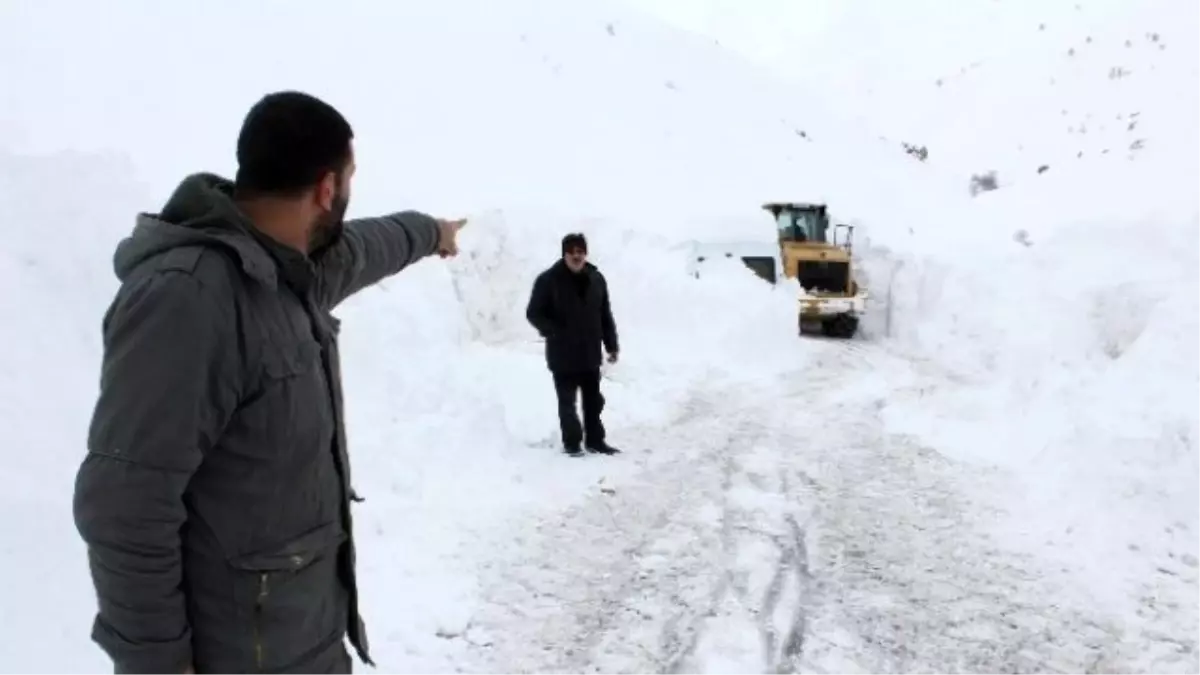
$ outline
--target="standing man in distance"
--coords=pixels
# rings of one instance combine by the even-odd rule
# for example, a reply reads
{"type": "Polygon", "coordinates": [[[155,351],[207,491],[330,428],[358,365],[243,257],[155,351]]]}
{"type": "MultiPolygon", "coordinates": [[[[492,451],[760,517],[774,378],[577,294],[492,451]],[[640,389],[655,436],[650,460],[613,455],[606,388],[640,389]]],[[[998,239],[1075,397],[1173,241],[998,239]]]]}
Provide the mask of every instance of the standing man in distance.
{"type": "Polygon", "coordinates": [[[583,234],[573,233],[562,238],[562,258],[536,278],[526,312],[527,319],[545,340],[546,364],[552,373],[557,397],[560,432],[565,452],[572,456],[582,456],[584,447],[591,452],[611,455],[620,452],[606,442],[606,432],[600,416],[606,402],[600,390],[601,346],[606,351],[608,363],[616,363],[619,352],[618,336],[605,277],[587,258],[587,242],[583,234]],[[576,413],[576,392],[582,393],[583,425],[576,413]]]}
{"type": "Polygon", "coordinates": [[[339,323],[329,312],[347,297],[432,254],[454,255],[461,221],[440,220],[415,211],[343,222],[355,168],[351,127],[339,112],[319,99],[296,91],[266,95],[248,111],[237,141],[238,170],[234,182],[207,173],[185,177],[158,215],[140,214],[133,232],[115,250],[114,269],[122,284],[103,320],[104,353],[99,394],[89,429],[88,452],[77,474],[74,497],[75,523],[85,543],[99,606],[91,636],[114,661],[115,672],[351,672],[346,635],[364,662],[371,663],[359,606],[351,512],[352,497],[337,342],[339,323]]]}

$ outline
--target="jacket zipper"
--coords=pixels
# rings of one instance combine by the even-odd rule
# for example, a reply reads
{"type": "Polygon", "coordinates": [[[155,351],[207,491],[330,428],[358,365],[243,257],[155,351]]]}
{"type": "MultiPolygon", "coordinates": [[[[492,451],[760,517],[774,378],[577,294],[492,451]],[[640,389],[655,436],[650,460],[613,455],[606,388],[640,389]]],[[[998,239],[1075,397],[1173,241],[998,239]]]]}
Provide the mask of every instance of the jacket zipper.
{"type": "Polygon", "coordinates": [[[262,620],[263,606],[268,594],[268,576],[265,572],[260,574],[259,592],[257,598],[255,606],[254,634],[255,642],[255,656],[257,671],[262,672],[264,665],[264,645],[262,631],[262,620]]]}

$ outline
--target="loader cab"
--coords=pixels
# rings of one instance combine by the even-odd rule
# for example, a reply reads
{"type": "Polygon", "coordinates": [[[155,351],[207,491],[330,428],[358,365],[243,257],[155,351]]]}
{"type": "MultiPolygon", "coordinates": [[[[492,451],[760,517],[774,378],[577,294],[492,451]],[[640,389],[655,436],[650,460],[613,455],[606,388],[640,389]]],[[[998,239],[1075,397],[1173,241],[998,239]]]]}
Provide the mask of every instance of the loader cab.
{"type": "Polygon", "coordinates": [[[775,217],[779,242],[812,243],[826,243],[828,239],[829,221],[825,205],[785,203],[771,203],[763,206],[775,217]]]}
{"type": "Polygon", "coordinates": [[[850,267],[852,254],[851,227],[839,225],[831,229],[826,204],[781,202],[764,204],[763,208],[772,214],[776,223],[781,272],[785,277],[797,280],[807,291],[837,294],[844,294],[855,287],[850,267]],[[838,242],[837,229],[848,227],[848,233],[842,242],[838,242]]]}

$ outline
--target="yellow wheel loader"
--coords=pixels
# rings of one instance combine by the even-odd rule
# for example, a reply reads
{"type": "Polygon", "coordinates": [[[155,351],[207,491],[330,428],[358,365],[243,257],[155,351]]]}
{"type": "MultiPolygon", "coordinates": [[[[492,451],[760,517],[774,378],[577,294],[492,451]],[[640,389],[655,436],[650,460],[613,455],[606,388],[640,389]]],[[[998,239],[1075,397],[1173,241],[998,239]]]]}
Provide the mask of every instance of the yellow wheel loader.
{"type": "Polygon", "coordinates": [[[856,282],[853,267],[853,225],[835,225],[831,228],[826,204],[782,202],[762,205],[775,218],[779,248],[779,264],[785,278],[797,279],[801,287],[798,303],[798,328],[801,332],[808,325],[819,325],[822,332],[829,337],[852,338],[857,331],[860,317],[865,309],[867,294],[856,282]],[[843,229],[846,233],[839,239],[839,234],[843,229]]]}
{"type": "Polygon", "coordinates": [[[797,310],[799,331],[816,326],[828,337],[849,338],[856,334],[860,317],[865,309],[868,293],[858,285],[853,268],[853,226],[837,224],[831,228],[826,205],[790,202],[763,204],[776,221],[776,235],[774,244],[767,238],[753,241],[710,243],[693,242],[689,263],[689,275],[699,278],[706,260],[736,259],[765,281],[776,284],[781,273],[784,278],[796,279],[801,287],[797,310]]]}

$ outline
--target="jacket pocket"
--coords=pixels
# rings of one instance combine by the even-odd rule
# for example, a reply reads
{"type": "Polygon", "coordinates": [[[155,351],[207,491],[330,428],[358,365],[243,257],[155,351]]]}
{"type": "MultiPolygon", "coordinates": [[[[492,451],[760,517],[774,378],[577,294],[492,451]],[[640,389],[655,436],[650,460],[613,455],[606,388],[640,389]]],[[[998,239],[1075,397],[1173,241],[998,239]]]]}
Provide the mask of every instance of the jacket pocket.
{"type": "Polygon", "coordinates": [[[263,356],[263,369],[264,379],[268,383],[274,380],[281,380],[303,375],[320,366],[321,347],[316,341],[303,341],[279,346],[267,351],[263,356]]]}
{"type": "Polygon", "coordinates": [[[226,450],[263,465],[279,462],[303,464],[313,459],[315,452],[326,452],[334,432],[331,396],[324,373],[320,346],[314,341],[270,345],[262,356],[257,379],[251,392],[243,401],[230,427],[235,433],[225,440],[226,450]]]}
{"type": "Polygon", "coordinates": [[[569,338],[565,331],[560,330],[545,340],[545,349],[547,362],[553,367],[561,366],[565,359],[564,357],[568,352],[567,345],[569,338]]]}
{"type": "Polygon", "coordinates": [[[253,603],[251,608],[254,668],[259,672],[290,668],[303,662],[315,648],[339,637],[346,626],[346,594],[338,578],[338,551],[347,538],[339,524],[332,522],[317,527],[279,546],[234,558],[230,564],[252,581],[253,603]]]}

